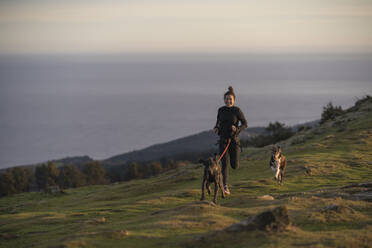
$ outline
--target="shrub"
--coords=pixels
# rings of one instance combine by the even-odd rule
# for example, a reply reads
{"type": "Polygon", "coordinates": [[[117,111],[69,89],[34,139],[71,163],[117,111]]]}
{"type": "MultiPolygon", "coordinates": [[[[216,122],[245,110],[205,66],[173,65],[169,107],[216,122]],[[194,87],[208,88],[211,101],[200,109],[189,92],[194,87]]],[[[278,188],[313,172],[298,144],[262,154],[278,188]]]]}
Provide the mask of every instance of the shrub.
{"type": "Polygon", "coordinates": [[[273,123],[270,122],[268,126],[265,128],[266,134],[261,134],[253,137],[248,140],[241,142],[242,146],[249,146],[262,147],[270,144],[274,144],[282,140],[289,139],[287,138],[291,137],[294,133],[290,127],[286,127],[284,123],[277,122],[273,123]]]}
{"type": "Polygon", "coordinates": [[[344,109],[343,111],[341,107],[342,106],[333,106],[332,102],[330,102],[325,106],[323,107],[323,111],[321,117],[320,124],[322,124],[329,120],[332,120],[336,118],[336,117],[341,115],[345,113],[344,109]]]}

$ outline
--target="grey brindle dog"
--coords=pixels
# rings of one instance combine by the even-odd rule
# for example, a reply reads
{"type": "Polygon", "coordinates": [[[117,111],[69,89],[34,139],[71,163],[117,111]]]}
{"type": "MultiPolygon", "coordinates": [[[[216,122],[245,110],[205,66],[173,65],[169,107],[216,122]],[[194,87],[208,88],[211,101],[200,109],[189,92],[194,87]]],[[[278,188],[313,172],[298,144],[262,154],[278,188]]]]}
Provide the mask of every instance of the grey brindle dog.
{"type": "Polygon", "coordinates": [[[220,188],[222,193],[222,198],[225,198],[225,196],[222,183],[222,177],[221,168],[218,161],[219,157],[216,153],[215,157],[211,157],[206,160],[200,159],[198,163],[202,163],[205,167],[204,168],[204,172],[202,184],[202,195],[200,201],[205,200],[205,188],[210,196],[210,184],[213,183],[215,184],[214,194],[214,198],[213,202],[215,203],[217,202],[217,198],[218,188],[220,188]]]}
{"type": "Polygon", "coordinates": [[[275,171],[275,180],[277,180],[280,185],[283,183],[283,178],[287,163],[286,161],[286,157],[282,154],[282,151],[280,146],[274,147],[276,146],[272,146],[272,153],[270,161],[270,166],[273,171],[275,171]]]}

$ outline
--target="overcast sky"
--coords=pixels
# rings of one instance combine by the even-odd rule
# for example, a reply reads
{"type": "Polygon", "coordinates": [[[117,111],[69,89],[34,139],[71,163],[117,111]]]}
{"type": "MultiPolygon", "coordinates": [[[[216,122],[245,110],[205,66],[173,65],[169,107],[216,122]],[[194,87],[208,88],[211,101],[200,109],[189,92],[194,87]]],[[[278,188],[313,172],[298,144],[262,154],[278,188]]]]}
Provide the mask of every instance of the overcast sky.
{"type": "Polygon", "coordinates": [[[103,53],[132,52],[136,53],[179,52],[360,52],[372,52],[372,1],[366,0],[256,0],[168,0],[113,0],[109,1],[87,0],[1,0],[0,5],[0,53],[103,53]]]}

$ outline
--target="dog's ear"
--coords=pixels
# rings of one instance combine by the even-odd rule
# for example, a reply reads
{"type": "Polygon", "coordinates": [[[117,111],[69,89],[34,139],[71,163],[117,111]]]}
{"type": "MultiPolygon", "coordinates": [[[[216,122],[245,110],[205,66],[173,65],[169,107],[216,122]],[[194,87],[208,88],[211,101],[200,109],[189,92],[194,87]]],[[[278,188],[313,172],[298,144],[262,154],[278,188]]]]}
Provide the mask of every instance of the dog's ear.
{"type": "Polygon", "coordinates": [[[281,148],[278,144],[277,149],[277,150],[280,154],[281,152],[281,148]]]}
{"type": "Polygon", "coordinates": [[[276,147],[273,145],[272,144],[271,151],[275,152],[273,151],[276,151],[276,147]]]}
{"type": "Polygon", "coordinates": [[[215,162],[216,161],[218,161],[219,160],[219,156],[216,152],[214,155],[215,162]]]}

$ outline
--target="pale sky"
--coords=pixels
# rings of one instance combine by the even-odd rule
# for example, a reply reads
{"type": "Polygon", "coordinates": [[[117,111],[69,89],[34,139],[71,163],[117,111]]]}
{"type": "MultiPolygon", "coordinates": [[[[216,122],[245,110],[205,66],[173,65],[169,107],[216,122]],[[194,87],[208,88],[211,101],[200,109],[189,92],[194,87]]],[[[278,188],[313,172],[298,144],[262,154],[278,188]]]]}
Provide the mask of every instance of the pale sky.
{"type": "Polygon", "coordinates": [[[114,0],[108,1],[88,0],[1,0],[0,4],[0,53],[110,53],[207,52],[345,52],[372,52],[372,0],[366,0],[236,0],[114,0]]]}

